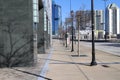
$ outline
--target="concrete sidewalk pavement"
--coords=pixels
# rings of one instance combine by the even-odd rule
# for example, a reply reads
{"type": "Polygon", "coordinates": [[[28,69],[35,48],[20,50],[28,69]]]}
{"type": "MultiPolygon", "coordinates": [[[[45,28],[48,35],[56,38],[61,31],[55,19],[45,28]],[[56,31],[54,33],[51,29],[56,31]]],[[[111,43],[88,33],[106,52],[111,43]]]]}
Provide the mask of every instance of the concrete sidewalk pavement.
{"type": "Polygon", "coordinates": [[[48,66],[48,70],[46,72],[46,77],[51,78],[53,80],[120,80],[120,56],[117,56],[110,54],[104,52],[99,50],[96,50],[96,62],[99,64],[96,66],[90,66],[91,60],[91,49],[88,47],[83,46],[85,45],[80,45],[80,56],[78,57],[76,52],[77,48],[77,47],[75,44],[74,47],[75,51],[73,52],[71,52],[71,48],[67,48],[61,44],[62,43],[58,40],[53,40],[53,49],[51,57],[49,60],[50,61],[48,66]]]}

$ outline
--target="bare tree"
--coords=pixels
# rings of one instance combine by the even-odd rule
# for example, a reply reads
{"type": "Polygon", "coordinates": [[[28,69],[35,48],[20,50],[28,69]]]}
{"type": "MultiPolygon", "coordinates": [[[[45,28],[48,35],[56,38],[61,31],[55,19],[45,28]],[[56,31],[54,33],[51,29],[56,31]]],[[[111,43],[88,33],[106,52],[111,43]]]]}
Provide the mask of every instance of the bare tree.
{"type": "MultiPolygon", "coordinates": [[[[75,16],[76,24],[78,27],[77,23],[78,25],[77,21],[78,23],[77,19],[78,21],[78,16],[79,14],[79,18],[80,30],[85,30],[87,26],[88,28],[88,25],[86,24],[90,23],[91,17],[91,11],[89,10],[85,10],[85,5],[83,3],[80,8],[80,10],[76,11],[76,16],[75,14],[76,18],[75,16]]],[[[77,27],[76,27],[77,29],[79,28],[77,27]]]]}
{"type": "Polygon", "coordinates": [[[80,23],[79,21],[80,26],[80,30],[85,30],[87,26],[87,23],[89,23],[91,18],[90,13],[91,15],[90,11],[89,11],[79,10],[81,11],[77,11],[76,14],[76,22],[77,20],[77,16],[78,18],[77,14],[78,15],[80,15],[79,19],[80,17],[80,23]]]}

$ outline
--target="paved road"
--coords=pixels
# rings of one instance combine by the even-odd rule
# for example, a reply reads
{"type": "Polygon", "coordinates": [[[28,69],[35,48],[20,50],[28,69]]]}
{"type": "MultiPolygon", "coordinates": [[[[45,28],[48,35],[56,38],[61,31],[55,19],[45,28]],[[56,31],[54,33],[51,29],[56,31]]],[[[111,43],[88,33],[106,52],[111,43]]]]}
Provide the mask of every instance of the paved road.
{"type": "MultiPolygon", "coordinates": [[[[99,50],[113,54],[118,55],[120,56],[120,43],[116,43],[104,42],[95,42],[95,48],[99,50]]],[[[89,47],[93,46],[91,44],[91,42],[85,42],[81,41],[80,44],[85,46],[89,47]]]]}

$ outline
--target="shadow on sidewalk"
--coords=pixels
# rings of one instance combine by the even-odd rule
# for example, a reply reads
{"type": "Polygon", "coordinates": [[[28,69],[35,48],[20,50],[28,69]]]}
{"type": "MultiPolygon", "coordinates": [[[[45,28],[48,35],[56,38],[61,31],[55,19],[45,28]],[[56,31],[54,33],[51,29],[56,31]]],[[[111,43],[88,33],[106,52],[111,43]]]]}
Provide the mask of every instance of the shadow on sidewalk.
{"type": "Polygon", "coordinates": [[[87,55],[83,54],[81,55],[70,55],[73,57],[89,57],[87,55]]]}
{"type": "Polygon", "coordinates": [[[58,60],[52,59],[42,58],[38,58],[41,59],[53,61],[57,61],[55,62],[50,63],[53,64],[77,64],[81,65],[90,66],[90,63],[79,63],[67,61],[58,60]]]}
{"type": "Polygon", "coordinates": [[[32,75],[38,77],[40,77],[47,80],[53,80],[51,79],[46,77],[33,73],[26,71],[21,70],[13,68],[10,69],[12,69],[26,74],[32,75]]]}
{"type": "MultiPolygon", "coordinates": [[[[42,58],[38,58],[41,59],[47,60],[54,61],[56,62],[52,62],[49,64],[75,64],[87,66],[91,66],[90,63],[80,63],[67,61],[58,60],[52,59],[42,58]]],[[[98,62],[97,64],[103,65],[114,64],[120,64],[120,62],[98,62]]]]}
{"type": "Polygon", "coordinates": [[[101,65],[108,64],[120,64],[120,62],[104,62],[106,63],[102,62],[97,64],[103,64],[101,65]]]}

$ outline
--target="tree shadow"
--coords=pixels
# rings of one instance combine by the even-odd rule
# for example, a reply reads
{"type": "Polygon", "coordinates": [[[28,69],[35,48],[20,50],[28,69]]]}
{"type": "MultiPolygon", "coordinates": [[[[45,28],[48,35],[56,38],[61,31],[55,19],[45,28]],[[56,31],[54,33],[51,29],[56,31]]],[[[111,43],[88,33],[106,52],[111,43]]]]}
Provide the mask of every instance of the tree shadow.
{"type": "MultiPolygon", "coordinates": [[[[75,64],[87,66],[91,66],[91,63],[87,62],[79,62],[81,63],[77,62],[69,61],[65,61],[53,59],[42,58],[38,58],[41,59],[47,60],[54,61],[56,62],[52,62],[49,64],[75,64]]],[[[105,65],[116,64],[120,64],[120,62],[99,62],[96,64],[101,65],[105,65]]]]}
{"type": "Polygon", "coordinates": [[[69,61],[65,61],[53,59],[42,58],[38,58],[41,59],[47,60],[54,61],[56,62],[52,62],[49,64],[76,64],[81,65],[90,66],[90,63],[80,63],[69,61]]]}

